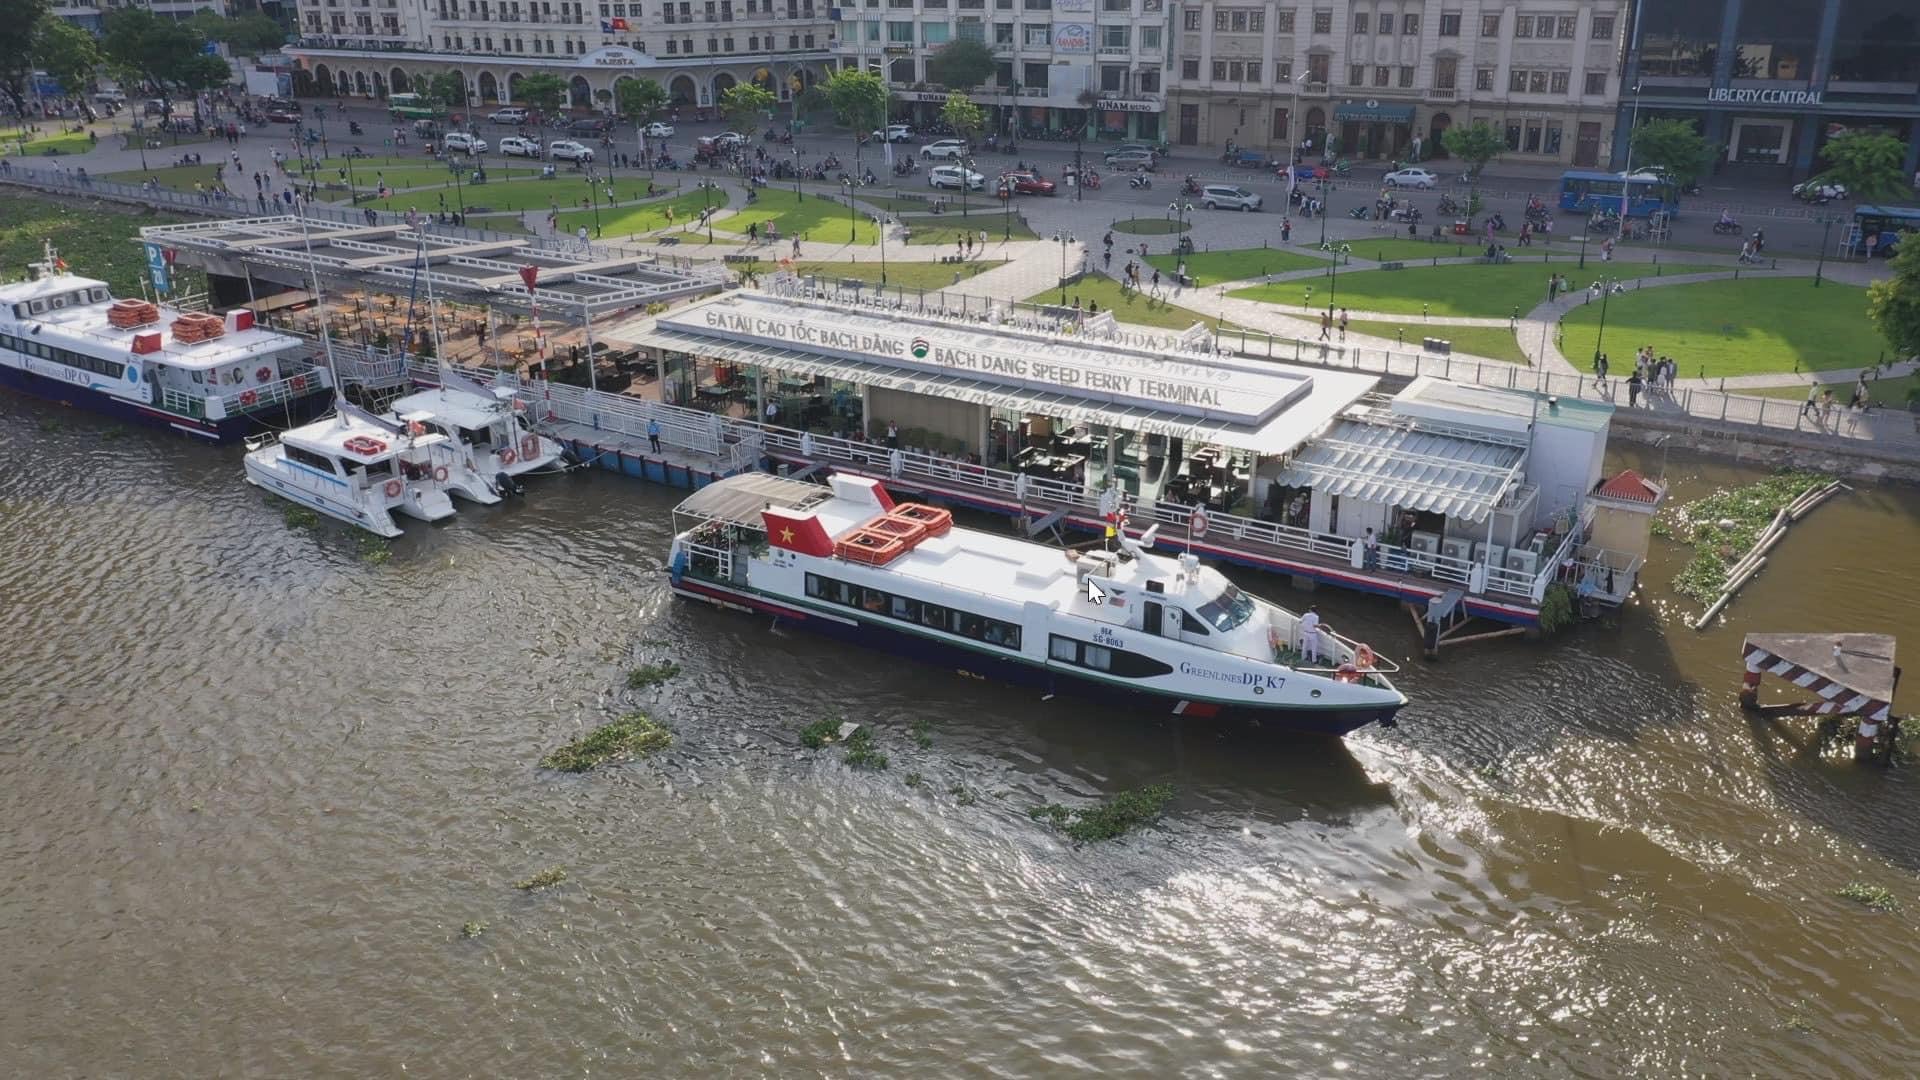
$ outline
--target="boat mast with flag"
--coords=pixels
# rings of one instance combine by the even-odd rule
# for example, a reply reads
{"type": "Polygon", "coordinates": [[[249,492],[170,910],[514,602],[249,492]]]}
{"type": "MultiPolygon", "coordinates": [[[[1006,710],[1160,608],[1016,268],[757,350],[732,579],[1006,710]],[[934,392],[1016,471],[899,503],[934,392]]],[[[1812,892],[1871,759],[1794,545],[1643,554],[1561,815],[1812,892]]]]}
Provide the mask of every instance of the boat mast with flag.
{"type": "Polygon", "coordinates": [[[1170,557],[1150,553],[1153,536],[1120,539],[1117,551],[1064,549],[954,525],[949,511],[918,503],[897,503],[875,479],[836,473],[827,487],[760,473],[725,478],[702,488],[676,508],[669,577],[676,594],[730,608],[769,614],[820,633],[959,669],[963,673],[1187,717],[1249,720],[1298,732],[1343,735],[1372,721],[1390,725],[1406,700],[1388,677],[1399,669],[1365,646],[1243,591],[1190,554],[1170,557]]]}

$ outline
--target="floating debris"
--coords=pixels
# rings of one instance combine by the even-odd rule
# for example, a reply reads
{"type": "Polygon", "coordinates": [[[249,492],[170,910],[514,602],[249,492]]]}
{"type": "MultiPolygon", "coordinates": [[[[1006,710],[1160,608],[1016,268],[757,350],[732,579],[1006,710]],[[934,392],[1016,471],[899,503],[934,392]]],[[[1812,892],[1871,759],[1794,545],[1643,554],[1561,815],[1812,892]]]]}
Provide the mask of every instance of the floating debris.
{"type": "Polygon", "coordinates": [[[1123,792],[1102,803],[1088,809],[1072,809],[1055,803],[1034,808],[1028,812],[1032,819],[1048,823],[1077,842],[1083,843],[1114,839],[1152,823],[1161,816],[1174,797],[1174,790],[1170,785],[1160,784],[1123,792]]]}
{"type": "Polygon", "coordinates": [[[915,719],[911,725],[911,732],[917,746],[923,749],[929,749],[932,745],[931,731],[933,724],[931,719],[923,716],[915,719]]]}
{"type": "Polygon", "coordinates": [[[959,783],[953,783],[948,790],[948,794],[956,799],[961,806],[971,806],[977,803],[977,797],[966,787],[959,783]]]}
{"type": "Polygon", "coordinates": [[[871,730],[865,727],[859,727],[845,738],[844,762],[851,767],[878,770],[885,770],[888,766],[888,756],[873,748],[871,730]]]}
{"type": "Polygon", "coordinates": [[[1654,533],[1694,546],[1694,556],[1673,580],[1674,590],[1701,603],[1710,605],[1727,587],[1733,567],[1754,546],[1782,510],[1792,505],[1811,490],[1831,484],[1831,477],[1804,471],[1787,471],[1738,488],[1721,490],[1675,509],[1670,519],[1656,519],[1654,533]]]}
{"type": "Polygon", "coordinates": [[[320,516],[314,511],[298,504],[288,503],[283,510],[283,517],[287,525],[294,528],[313,528],[319,524],[320,516]]]}
{"type": "Polygon", "coordinates": [[[364,534],[357,536],[361,560],[369,564],[378,565],[386,563],[390,560],[392,552],[391,546],[385,538],[364,534]]]}
{"type": "Polygon", "coordinates": [[[1836,891],[1837,896],[1860,903],[1874,911],[1891,913],[1900,910],[1900,904],[1891,891],[1884,887],[1857,882],[1853,882],[1836,891]]]}
{"type": "Polygon", "coordinates": [[[903,779],[904,783],[909,787],[918,788],[922,786],[924,782],[924,778],[922,774],[916,771],[906,773],[903,779]]]}
{"type": "Polygon", "coordinates": [[[537,891],[557,885],[566,880],[567,874],[563,868],[554,867],[512,883],[514,888],[524,891],[537,891]]]}
{"type": "Polygon", "coordinates": [[[462,926],[461,936],[466,939],[477,938],[487,930],[489,924],[479,921],[468,921],[462,926]]]}
{"type": "Polygon", "coordinates": [[[820,718],[803,727],[799,734],[802,745],[810,749],[819,749],[841,738],[840,731],[846,722],[839,718],[820,718]]]}
{"type": "Polygon", "coordinates": [[[545,755],[540,762],[541,767],[568,772],[583,772],[609,761],[624,761],[654,753],[670,745],[673,738],[671,730],[641,712],[631,712],[545,755]]]}
{"type": "Polygon", "coordinates": [[[630,670],[627,677],[626,684],[628,689],[641,689],[661,684],[679,674],[682,668],[675,662],[669,660],[641,665],[630,670]]]}

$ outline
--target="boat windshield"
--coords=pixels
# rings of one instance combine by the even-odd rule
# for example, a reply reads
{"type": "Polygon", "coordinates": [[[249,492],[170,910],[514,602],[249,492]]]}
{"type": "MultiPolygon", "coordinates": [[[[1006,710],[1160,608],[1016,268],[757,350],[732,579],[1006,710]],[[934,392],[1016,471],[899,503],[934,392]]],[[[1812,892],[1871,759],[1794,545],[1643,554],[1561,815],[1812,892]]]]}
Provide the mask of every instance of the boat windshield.
{"type": "Polygon", "coordinates": [[[1245,594],[1235,585],[1227,583],[1223,590],[1212,599],[1200,605],[1196,612],[1198,617],[1218,631],[1229,631],[1243,624],[1254,614],[1256,606],[1253,598],[1245,594]]]}

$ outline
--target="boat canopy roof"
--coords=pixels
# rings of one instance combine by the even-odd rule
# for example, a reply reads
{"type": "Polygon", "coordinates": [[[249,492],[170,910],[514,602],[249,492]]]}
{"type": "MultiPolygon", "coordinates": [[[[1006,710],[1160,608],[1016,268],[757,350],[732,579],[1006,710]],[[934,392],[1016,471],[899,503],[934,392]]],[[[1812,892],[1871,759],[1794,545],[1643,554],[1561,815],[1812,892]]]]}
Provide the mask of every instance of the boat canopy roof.
{"type": "Polygon", "coordinates": [[[292,446],[362,464],[371,464],[388,459],[405,450],[428,447],[449,441],[445,435],[433,434],[411,438],[394,432],[388,427],[368,422],[355,416],[343,413],[288,430],[281,435],[281,441],[292,446]],[[361,437],[372,440],[380,449],[367,451],[363,442],[351,447],[346,444],[361,437]]]}
{"type": "Polygon", "coordinates": [[[769,506],[796,511],[807,510],[832,498],[829,489],[816,484],[760,473],[747,473],[723,479],[700,489],[677,506],[673,513],[759,530],[764,528],[761,511],[769,506]]]}
{"type": "Polygon", "coordinates": [[[411,413],[425,413],[464,429],[478,429],[487,427],[507,415],[510,407],[493,395],[478,395],[461,390],[444,387],[420,391],[394,400],[390,406],[393,413],[404,420],[414,419],[411,413]]]}
{"type": "Polygon", "coordinates": [[[1300,452],[1278,476],[1281,485],[1306,487],[1347,498],[1429,512],[1469,522],[1482,521],[1520,482],[1527,451],[1525,443],[1495,435],[1477,439],[1462,431],[1443,433],[1425,430],[1410,420],[1378,414],[1369,419],[1344,419],[1300,452]]]}

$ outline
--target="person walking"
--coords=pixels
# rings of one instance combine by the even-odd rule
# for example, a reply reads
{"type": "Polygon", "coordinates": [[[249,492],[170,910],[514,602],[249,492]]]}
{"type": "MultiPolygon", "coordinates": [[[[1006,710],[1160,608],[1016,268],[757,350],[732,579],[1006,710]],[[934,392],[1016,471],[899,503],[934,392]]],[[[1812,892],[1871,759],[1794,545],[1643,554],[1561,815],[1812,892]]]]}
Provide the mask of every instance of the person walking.
{"type": "Polygon", "coordinates": [[[1161,275],[1159,269],[1155,267],[1152,277],[1150,295],[1155,298],[1160,297],[1161,275]]]}
{"type": "Polygon", "coordinates": [[[1342,306],[1340,312],[1338,325],[1339,331],[1339,339],[1342,344],[1345,341],[1350,318],[1348,310],[1342,306]]]}
{"type": "Polygon", "coordinates": [[[1640,394],[1646,382],[1640,370],[1636,369],[1627,381],[1629,392],[1629,408],[1637,407],[1640,394]]]}
{"type": "Polygon", "coordinates": [[[1809,417],[1818,421],[1819,397],[1822,388],[1820,384],[1816,382],[1810,385],[1808,396],[1799,415],[1803,417],[1809,417]]]}
{"type": "Polygon", "coordinates": [[[1822,391],[1820,403],[1822,427],[1828,430],[1833,430],[1833,415],[1836,405],[1835,398],[1830,390],[1822,391]]]}
{"type": "Polygon", "coordinates": [[[1322,313],[1320,331],[1318,340],[1323,341],[1329,341],[1332,326],[1333,316],[1331,309],[1322,313]]]}
{"type": "Polygon", "coordinates": [[[1284,244],[1290,242],[1291,226],[1290,218],[1283,217],[1283,221],[1281,227],[1281,237],[1284,244]]]}

